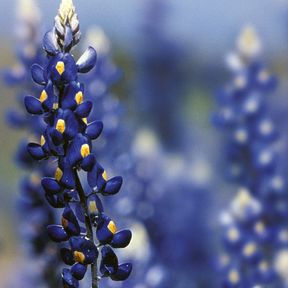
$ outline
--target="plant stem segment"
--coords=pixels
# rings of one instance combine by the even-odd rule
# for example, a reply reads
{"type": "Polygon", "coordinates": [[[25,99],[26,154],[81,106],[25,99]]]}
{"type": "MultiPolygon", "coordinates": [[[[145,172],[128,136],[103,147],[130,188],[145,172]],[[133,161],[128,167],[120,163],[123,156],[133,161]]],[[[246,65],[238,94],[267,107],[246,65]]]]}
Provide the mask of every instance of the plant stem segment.
{"type": "MultiPolygon", "coordinates": [[[[87,234],[87,238],[94,243],[94,239],[92,225],[88,212],[85,193],[82,186],[77,170],[76,169],[74,170],[76,182],[76,188],[80,199],[81,205],[85,215],[85,223],[87,234]]],[[[91,265],[92,288],[99,288],[98,282],[97,265],[97,258],[95,262],[95,263],[91,265]]]]}

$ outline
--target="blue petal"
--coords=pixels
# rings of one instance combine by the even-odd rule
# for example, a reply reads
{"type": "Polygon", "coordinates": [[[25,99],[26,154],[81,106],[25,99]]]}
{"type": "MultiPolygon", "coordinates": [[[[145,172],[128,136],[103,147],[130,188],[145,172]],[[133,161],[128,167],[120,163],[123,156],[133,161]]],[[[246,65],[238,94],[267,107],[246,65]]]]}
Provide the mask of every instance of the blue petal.
{"type": "Polygon", "coordinates": [[[114,281],[123,281],[127,279],[130,275],[132,270],[132,264],[130,263],[125,263],[120,265],[119,264],[117,272],[109,277],[114,281]]]}
{"type": "Polygon", "coordinates": [[[106,196],[110,195],[114,195],[118,193],[121,188],[123,181],[122,177],[118,176],[112,178],[108,181],[107,182],[104,191],[101,193],[106,196]]]}
{"type": "Polygon", "coordinates": [[[106,182],[103,178],[102,175],[104,171],[103,167],[98,163],[96,162],[94,165],[93,169],[87,173],[87,180],[89,185],[91,189],[99,191],[101,191],[106,184],[106,182]]]}
{"type": "Polygon", "coordinates": [[[96,63],[97,59],[97,54],[94,48],[90,47],[87,48],[87,49],[77,62],[76,64],[78,69],[78,72],[82,73],[86,73],[93,69],[96,63]]]}
{"type": "Polygon", "coordinates": [[[54,208],[64,208],[66,203],[64,202],[63,197],[61,197],[58,195],[45,193],[45,197],[49,204],[54,208]]]}
{"type": "Polygon", "coordinates": [[[53,55],[57,54],[58,50],[58,46],[56,37],[55,32],[56,31],[52,30],[48,32],[47,32],[44,37],[43,40],[43,47],[46,52],[51,55],[53,55]]]}
{"type": "Polygon", "coordinates": [[[77,279],[74,278],[70,270],[66,268],[64,270],[63,268],[62,276],[63,286],[66,288],[77,288],[79,287],[79,283],[77,279]]]}
{"type": "Polygon", "coordinates": [[[54,86],[52,82],[50,80],[49,82],[45,87],[45,89],[44,89],[47,94],[47,98],[46,100],[42,102],[42,105],[46,112],[47,111],[51,111],[53,109],[53,105],[56,99],[56,96],[54,94],[54,86]]]}
{"type": "Polygon", "coordinates": [[[100,267],[100,272],[106,277],[116,273],[118,268],[118,259],[112,248],[108,246],[104,246],[101,251],[102,257],[100,267]]]}
{"type": "Polygon", "coordinates": [[[77,93],[81,91],[83,94],[83,89],[80,84],[80,88],[77,82],[71,82],[65,87],[64,92],[63,98],[61,100],[61,105],[62,109],[71,109],[73,110],[77,107],[77,103],[75,98],[77,93]]]}
{"type": "Polygon", "coordinates": [[[85,264],[89,265],[95,263],[96,260],[97,262],[98,252],[97,248],[93,242],[83,237],[73,237],[71,238],[70,239],[70,244],[73,251],[77,251],[83,253],[85,257],[84,261],[85,262],[81,264],[85,264]]]}
{"type": "Polygon", "coordinates": [[[87,136],[94,140],[98,138],[102,132],[103,128],[103,123],[100,121],[94,121],[87,126],[86,131],[87,136]]]}
{"type": "Polygon", "coordinates": [[[75,111],[75,114],[81,118],[87,118],[89,115],[92,109],[93,105],[94,104],[90,101],[85,101],[87,102],[84,102],[77,107],[75,111]]]}
{"type": "Polygon", "coordinates": [[[76,236],[80,234],[80,227],[76,217],[74,213],[70,207],[66,207],[62,215],[62,225],[67,233],[70,235],[76,236]]]}
{"type": "Polygon", "coordinates": [[[58,146],[63,143],[64,139],[62,134],[57,130],[54,128],[53,128],[48,132],[50,132],[50,136],[54,145],[58,146]]]}
{"type": "Polygon", "coordinates": [[[61,187],[57,181],[57,180],[53,178],[46,177],[44,178],[43,178],[41,182],[42,186],[46,193],[50,194],[54,194],[59,192],[61,191],[61,187]]]}
{"type": "Polygon", "coordinates": [[[70,163],[66,158],[64,158],[60,160],[59,165],[60,169],[62,170],[63,174],[61,178],[60,183],[64,186],[69,189],[73,189],[75,186],[75,179],[74,175],[73,168],[70,163]]]}
{"type": "Polygon", "coordinates": [[[124,248],[128,246],[131,240],[132,236],[132,234],[130,230],[123,230],[114,234],[114,236],[110,244],[113,248],[124,248]]]}
{"type": "Polygon", "coordinates": [[[27,145],[27,149],[30,155],[36,160],[41,160],[45,158],[46,156],[46,155],[41,146],[41,145],[34,143],[30,143],[27,145]]]}
{"type": "Polygon", "coordinates": [[[107,244],[111,242],[114,236],[113,231],[112,232],[109,228],[109,224],[110,224],[112,220],[108,217],[106,215],[102,215],[103,218],[97,226],[96,235],[98,239],[101,244],[107,244]]]}
{"type": "Polygon", "coordinates": [[[68,140],[72,140],[76,135],[77,134],[79,129],[78,122],[74,114],[71,110],[65,110],[63,115],[66,123],[66,128],[64,134],[68,139],[68,140]]]}
{"type": "Polygon", "coordinates": [[[36,98],[31,96],[27,96],[24,98],[24,102],[27,112],[31,114],[38,115],[42,114],[43,112],[42,103],[36,98]]]}
{"type": "Polygon", "coordinates": [[[96,160],[95,161],[95,156],[92,154],[88,155],[87,157],[83,158],[81,165],[81,167],[84,171],[88,172],[86,171],[91,171],[94,165],[96,160]]]}
{"type": "Polygon", "coordinates": [[[44,70],[41,66],[37,64],[33,64],[31,67],[31,75],[34,82],[40,85],[45,85],[46,83],[44,76],[44,70]]]}
{"type": "Polygon", "coordinates": [[[82,280],[83,279],[85,275],[87,270],[87,266],[80,263],[75,263],[71,268],[71,272],[74,277],[78,280],[82,280]]]}
{"type": "Polygon", "coordinates": [[[47,231],[49,236],[53,241],[58,242],[63,242],[68,240],[69,239],[69,235],[66,232],[62,226],[58,225],[50,225],[48,226],[47,227],[47,231]]]}
{"type": "Polygon", "coordinates": [[[66,265],[73,265],[75,263],[72,251],[70,249],[66,248],[61,248],[60,252],[61,256],[61,257],[63,261],[66,265]]]}

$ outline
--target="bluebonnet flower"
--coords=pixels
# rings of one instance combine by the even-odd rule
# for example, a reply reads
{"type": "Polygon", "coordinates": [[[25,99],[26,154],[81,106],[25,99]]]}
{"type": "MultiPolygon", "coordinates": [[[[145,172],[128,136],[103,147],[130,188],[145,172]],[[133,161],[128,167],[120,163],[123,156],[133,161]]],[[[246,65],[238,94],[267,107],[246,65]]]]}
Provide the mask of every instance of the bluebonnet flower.
{"type": "Polygon", "coordinates": [[[92,280],[92,287],[98,287],[98,283],[101,278],[109,277],[115,281],[121,281],[127,279],[131,273],[132,267],[130,263],[119,264],[118,259],[111,247],[122,248],[128,245],[132,236],[129,230],[118,231],[114,221],[104,214],[102,204],[98,195],[109,196],[118,193],[122,185],[122,177],[108,178],[106,172],[98,162],[93,152],[92,141],[99,137],[103,128],[102,122],[98,121],[89,122],[93,103],[84,99],[84,87],[78,80],[78,73],[87,73],[96,65],[96,51],[89,46],[76,63],[70,51],[80,40],[79,22],[73,4],[71,0],[63,0],[60,5],[59,12],[55,19],[55,27],[44,35],[43,45],[48,57],[48,63],[44,67],[34,63],[31,68],[32,78],[37,84],[42,86],[42,91],[39,98],[32,96],[25,96],[24,103],[29,114],[42,116],[46,126],[40,138],[40,143],[30,143],[27,147],[29,153],[35,160],[54,159],[58,162],[54,177],[43,177],[42,184],[47,201],[55,208],[64,208],[62,215],[62,225],[49,225],[46,230],[53,241],[63,243],[62,258],[65,263],[73,267],[63,269],[62,278],[64,287],[79,287],[79,282],[86,274],[87,266],[91,266],[92,280]],[[86,173],[89,187],[89,192],[83,190],[78,170],[86,173]],[[97,260],[100,249],[101,255],[100,275],[98,277],[97,260]],[[94,241],[94,234],[93,227],[96,227],[96,235],[99,241],[97,247],[94,241]],[[81,227],[80,222],[85,223],[85,227],[81,227]]]}
{"type": "Polygon", "coordinates": [[[266,285],[270,284],[274,287],[283,287],[279,277],[283,275],[283,253],[287,244],[285,236],[287,229],[287,200],[286,185],[281,167],[281,139],[275,124],[272,119],[266,96],[276,88],[276,78],[270,75],[259,59],[261,44],[254,29],[248,25],[244,30],[237,42],[237,53],[229,57],[229,63],[234,73],[232,84],[216,95],[220,107],[214,119],[217,126],[225,132],[226,149],[225,154],[229,166],[228,173],[229,179],[239,186],[239,191],[233,200],[229,209],[221,216],[224,224],[224,245],[226,251],[221,258],[220,265],[225,274],[225,287],[253,287],[257,285],[266,285]],[[275,258],[281,259],[274,263],[275,258]]]}

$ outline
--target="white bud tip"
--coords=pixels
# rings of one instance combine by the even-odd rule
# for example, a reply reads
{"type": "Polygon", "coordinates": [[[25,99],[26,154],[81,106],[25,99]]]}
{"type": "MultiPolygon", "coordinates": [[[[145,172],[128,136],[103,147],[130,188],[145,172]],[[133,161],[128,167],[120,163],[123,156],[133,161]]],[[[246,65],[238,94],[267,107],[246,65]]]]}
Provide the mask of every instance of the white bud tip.
{"type": "Polygon", "coordinates": [[[59,12],[59,16],[64,20],[65,20],[71,16],[71,11],[73,15],[74,11],[75,13],[75,7],[72,0],[62,0],[61,4],[60,5],[59,12]]]}
{"type": "Polygon", "coordinates": [[[244,27],[237,40],[237,49],[239,53],[243,56],[248,58],[252,58],[258,56],[261,52],[261,43],[256,31],[254,27],[250,25],[248,25],[244,27]]]}

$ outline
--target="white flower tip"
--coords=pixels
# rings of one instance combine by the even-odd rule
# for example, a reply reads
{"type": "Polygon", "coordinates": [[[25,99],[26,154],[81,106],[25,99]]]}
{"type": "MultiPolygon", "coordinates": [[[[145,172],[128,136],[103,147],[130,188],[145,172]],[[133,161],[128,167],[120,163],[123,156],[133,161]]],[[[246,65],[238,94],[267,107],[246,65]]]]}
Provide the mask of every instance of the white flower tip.
{"type": "Polygon", "coordinates": [[[70,20],[73,16],[75,13],[75,7],[72,0],[62,0],[62,1],[59,8],[58,14],[59,16],[62,20],[64,22],[68,19],[70,20]]]}
{"type": "Polygon", "coordinates": [[[261,53],[262,47],[261,42],[254,27],[251,25],[246,25],[243,29],[238,38],[236,44],[238,52],[243,56],[248,58],[252,58],[257,56],[261,53]]]}

